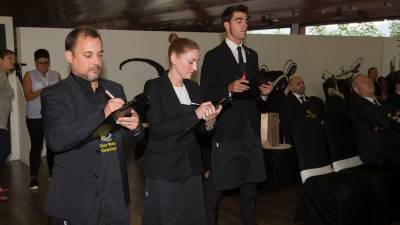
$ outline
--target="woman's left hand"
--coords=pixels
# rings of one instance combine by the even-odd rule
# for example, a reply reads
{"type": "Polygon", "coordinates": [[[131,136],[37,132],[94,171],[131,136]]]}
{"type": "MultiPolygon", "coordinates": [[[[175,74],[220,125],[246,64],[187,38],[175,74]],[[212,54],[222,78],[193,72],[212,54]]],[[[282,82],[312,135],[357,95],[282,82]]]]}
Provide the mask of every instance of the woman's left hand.
{"type": "Polygon", "coordinates": [[[215,120],[219,113],[221,112],[222,108],[221,106],[218,106],[216,109],[214,105],[210,105],[203,116],[203,119],[206,121],[215,120]]]}

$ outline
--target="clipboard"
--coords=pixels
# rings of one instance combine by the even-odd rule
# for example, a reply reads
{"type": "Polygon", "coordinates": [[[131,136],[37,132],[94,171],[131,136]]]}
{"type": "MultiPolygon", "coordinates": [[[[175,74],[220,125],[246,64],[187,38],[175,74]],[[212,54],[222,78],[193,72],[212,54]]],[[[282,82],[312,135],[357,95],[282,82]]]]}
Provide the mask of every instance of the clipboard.
{"type": "Polygon", "coordinates": [[[225,108],[232,102],[232,97],[228,97],[226,98],[222,98],[219,102],[215,103],[213,103],[215,108],[218,109],[221,105],[224,109],[225,108]]]}
{"type": "MultiPolygon", "coordinates": [[[[219,107],[221,107],[226,108],[232,101],[233,100],[232,97],[226,97],[228,98],[223,98],[219,101],[214,103],[213,101],[213,104],[216,109],[219,107]]],[[[205,122],[203,119],[201,119],[186,129],[184,134],[181,136],[183,136],[188,132],[202,123],[205,122]]],[[[222,111],[221,112],[222,114],[222,111]]]]}
{"type": "Polygon", "coordinates": [[[141,93],[129,101],[124,104],[121,108],[117,110],[112,113],[102,121],[102,123],[90,134],[88,138],[93,139],[105,137],[109,134],[116,130],[120,128],[120,127],[116,122],[119,118],[123,117],[127,117],[131,116],[131,110],[133,109],[136,111],[142,111],[146,108],[147,104],[150,99],[150,97],[141,93]]]}
{"type": "Polygon", "coordinates": [[[110,114],[108,117],[112,117],[116,122],[119,118],[123,117],[127,117],[131,116],[131,110],[139,111],[143,111],[146,106],[148,101],[150,98],[150,97],[142,93],[140,94],[139,94],[129,101],[127,102],[119,109],[110,114]]]}
{"type": "Polygon", "coordinates": [[[250,81],[251,85],[249,86],[253,86],[257,87],[263,84],[267,84],[269,81],[272,85],[272,89],[277,91],[281,90],[285,90],[288,84],[288,77],[280,71],[267,71],[263,69],[261,69],[250,81]]]}

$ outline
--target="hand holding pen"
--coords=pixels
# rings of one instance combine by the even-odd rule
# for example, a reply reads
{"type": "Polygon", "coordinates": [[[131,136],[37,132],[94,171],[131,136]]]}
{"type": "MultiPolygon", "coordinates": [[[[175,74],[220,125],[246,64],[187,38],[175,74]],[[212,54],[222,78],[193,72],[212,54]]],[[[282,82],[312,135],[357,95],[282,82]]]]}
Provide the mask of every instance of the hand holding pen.
{"type": "Polygon", "coordinates": [[[222,109],[222,107],[219,107],[215,108],[215,107],[210,101],[200,104],[199,106],[195,111],[198,118],[198,119],[202,119],[206,121],[210,120],[214,118],[219,114],[222,109]]]}
{"type": "MultiPolygon", "coordinates": [[[[131,116],[129,117],[121,117],[115,122],[118,124],[132,131],[136,129],[137,129],[139,122],[139,117],[135,110],[131,110],[131,116]]],[[[105,90],[105,94],[110,98],[107,103],[104,109],[105,117],[106,117],[116,110],[120,109],[124,104],[124,101],[120,98],[116,98],[107,90],[105,90]]]]}
{"type": "Polygon", "coordinates": [[[116,110],[120,109],[123,106],[124,102],[121,98],[116,98],[107,90],[105,90],[105,94],[107,95],[109,99],[106,104],[104,108],[104,113],[105,117],[107,117],[113,112],[116,110]]]}

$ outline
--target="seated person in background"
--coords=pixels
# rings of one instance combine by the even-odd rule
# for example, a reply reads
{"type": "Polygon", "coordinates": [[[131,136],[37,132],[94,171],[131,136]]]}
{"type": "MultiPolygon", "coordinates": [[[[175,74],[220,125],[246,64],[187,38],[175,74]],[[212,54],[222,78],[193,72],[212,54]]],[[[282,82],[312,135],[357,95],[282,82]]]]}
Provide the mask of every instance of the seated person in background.
{"type": "Polygon", "coordinates": [[[388,84],[385,78],[386,77],[380,76],[377,78],[377,82],[381,89],[381,93],[382,91],[380,98],[385,99],[387,99],[388,95],[388,84]]]}
{"type": "Polygon", "coordinates": [[[387,86],[385,81],[383,77],[379,76],[377,68],[373,67],[370,67],[368,70],[368,77],[370,78],[374,85],[375,89],[375,96],[379,99],[386,99],[387,95],[387,90],[386,86],[387,86]]]}
{"type": "Polygon", "coordinates": [[[396,109],[400,109],[400,74],[397,74],[394,80],[394,88],[393,93],[389,95],[387,99],[387,103],[392,106],[392,107],[396,109]]]}
{"type": "Polygon", "coordinates": [[[326,100],[325,105],[326,103],[326,111],[327,117],[347,116],[348,114],[348,109],[345,98],[344,94],[339,91],[337,84],[337,80],[333,78],[328,78],[323,84],[323,89],[325,96],[326,100]]]}
{"type": "Polygon", "coordinates": [[[286,98],[283,103],[282,108],[280,115],[280,120],[283,124],[285,143],[293,143],[292,138],[291,130],[293,123],[299,119],[307,117],[317,119],[323,121],[325,114],[325,109],[324,102],[320,98],[312,96],[305,96],[305,87],[303,79],[299,75],[295,75],[289,78],[289,91],[286,98]]]}
{"type": "Polygon", "coordinates": [[[353,79],[352,84],[353,89],[357,96],[352,100],[351,110],[352,120],[354,124],[356,140],[359,155],[364,164],[376,165],[380,166],[384,164],[387,164],[398,167],[399,163],[399,153],[396,141],[398,134],[393,128],[393,121],[388,116],[392,108],[385,102],[377,99],[373,82],[366,75],[360,74],[353,79]]]}

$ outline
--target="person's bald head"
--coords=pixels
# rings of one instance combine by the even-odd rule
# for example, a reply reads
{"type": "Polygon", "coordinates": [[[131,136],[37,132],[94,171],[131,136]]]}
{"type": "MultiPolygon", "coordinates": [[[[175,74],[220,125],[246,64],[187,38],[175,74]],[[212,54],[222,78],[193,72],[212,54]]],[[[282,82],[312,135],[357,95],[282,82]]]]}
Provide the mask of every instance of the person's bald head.
{"type": "Polygon", "coordinates": [[[359,96],[364,97],[375,97],[375,88],[373,82],[367,75],[363,74],[359,74],[355,76],[352,81],[352,87],[356,94],[357,93],[359,96]]]}
{"type": "Polygon", "coordinates": [[[301,76],[295,75],[291,77],[290,76],[289,83],[289,90],[293,92],[294,93],[301,95],[304,95],[305,91],[305,85],[303,80],[301,76]]]}

